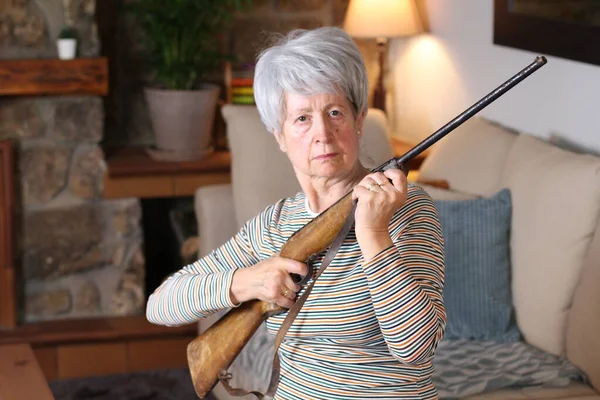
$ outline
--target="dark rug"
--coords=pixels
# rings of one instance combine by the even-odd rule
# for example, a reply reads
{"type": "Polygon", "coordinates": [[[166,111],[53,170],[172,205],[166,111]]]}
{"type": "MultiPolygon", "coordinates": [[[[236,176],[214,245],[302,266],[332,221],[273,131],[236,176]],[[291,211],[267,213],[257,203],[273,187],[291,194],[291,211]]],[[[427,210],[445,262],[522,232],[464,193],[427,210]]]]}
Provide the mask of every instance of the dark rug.
{"type": "MultiPolygon", "coordinates": [[[[188,369],[171,369],[125,374],[111,375],[96,377],[61,380],[48,382],[56,400],[199,400],[194,390],[188,369]]],[[[207,396],[205,400],[214,400],[213,396],[207,396]]]]}

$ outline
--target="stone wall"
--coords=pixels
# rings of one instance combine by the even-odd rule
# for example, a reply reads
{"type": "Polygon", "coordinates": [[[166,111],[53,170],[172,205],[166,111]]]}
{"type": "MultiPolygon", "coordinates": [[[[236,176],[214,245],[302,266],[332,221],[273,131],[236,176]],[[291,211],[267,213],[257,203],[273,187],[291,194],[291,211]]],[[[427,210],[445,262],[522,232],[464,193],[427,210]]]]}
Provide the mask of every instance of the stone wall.
{"type": "MultiPolygon", "coordinates": [[[[247,12],[237,15],[226,40],[229,48],[240,62],[254,62],[257,54],[265,45],[269,33],[285,33],[296,28],[309,29],[325,26],[342,26],[349,0],[254,0],[252,8],[247,12]]],[[[105,141],[110,144],[131,145],[153,145],[154,139],[143,95],[143,90],[146,80],[141,72],[142,62],[136,54],[140,41],[140,33],[131,17],[120,13],[118,20],[116,51],[117,57],[112,85],[114,85],[112,102],[114,109],[110,110],[109,127],[105,141]]],[[[377,70],[377,53],[374,41],[356,40],[366,61],[370,83],[375,81],[377,70]]],[[[223,84],[223,75],[220,71],[206,79],[218,84],[223,84]]],[[[217,122],[215,130],[221,126],[217,122]]],[[[216,131],[216,135],[223,134],[216,131]]]]}
{"type": "MultiPolygon", "coordinates": [[[[101,199],[103,177],[106,167],[100,143],[103,138],[105,112],[102,98],[94,96],[35,97],[0,97],[0,139],[15,139],[17,146],[20,215],[18,235],[20,277],[19,288],[24,294],[24,305],[19,313],[26,322],[55,319],[96,316],[131,315],[143,313],[144,304],[144,259],[142,249],[141,211],[138,199],[106,201],[101,199]]],[[[0,0],[0,53],[3,58],[55,58],[56,54],[54,39],[67,20],[78,30],[80,39],[79,54],[83,56],[98,56],[99,50],[94,13],[95,0],[0,0]]]]}

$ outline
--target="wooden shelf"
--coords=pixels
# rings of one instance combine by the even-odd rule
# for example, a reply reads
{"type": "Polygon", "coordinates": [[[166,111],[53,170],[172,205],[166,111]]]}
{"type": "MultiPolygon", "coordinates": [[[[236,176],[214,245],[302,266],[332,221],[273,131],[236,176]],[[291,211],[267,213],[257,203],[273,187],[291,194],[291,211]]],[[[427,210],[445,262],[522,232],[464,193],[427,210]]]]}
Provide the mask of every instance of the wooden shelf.
{"type": "Polygon", "coordinates": [[[114,147],[104,149],[108,170],[108,175],[112,178],[143,176],[148,176],[197,173],[226,172],[230,171],[231,161],[231,154],[227,151],[218,151],[213,153],[198,161],[176,162],[165,162],[152,159],[146,152],[144,147],[114,147]]]}
{"type": "Polygon", "coordinates": [[[193,324],[177,327],[170,327],[155,325],[148,322],[144,316],[133,316],[131,317],[118,317],[63,320],[51,321],[25,324],[12,329],[0,332],[0,345],[6,344],[27,343],[32,345],[43,346],[52,344],[107,341],[145,338],[143,339],[185,336],[197,334],[197,325],[193,324]]]}
{"type": "Polygon", "coordinates": [[[49,59],[36,59],[4,60],[0,61],[0,96],[51,95],[95,95],[104,96],[108,94],[108,63],[106,57],[84,58],[71,60],[49,59]]]}
{"type": "Polygon", "coordinates": [[[135,197],[144,198],[193,196],[196,189],[201,186],[219,184],[230,183],[231,179],[230,175],[231,155],[226,151],[215,152],[198,161],[180,162],[164,162],[154,160],[148,156],[143,147],[122,147],[105,149],[107,171],[105,175],[103,198],[120,198],[135,197]]]}

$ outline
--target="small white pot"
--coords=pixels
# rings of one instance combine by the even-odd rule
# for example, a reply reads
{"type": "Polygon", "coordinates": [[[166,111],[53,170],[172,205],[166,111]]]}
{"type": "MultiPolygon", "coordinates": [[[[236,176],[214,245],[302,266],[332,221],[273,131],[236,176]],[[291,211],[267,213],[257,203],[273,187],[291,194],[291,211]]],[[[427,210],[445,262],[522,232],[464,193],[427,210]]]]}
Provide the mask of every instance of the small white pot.
{"type": "Polygon", "coordinates": [[[76,54],[77,40],[75,39],[58,39],[57,41],[58,55],[59,59],[66,60],[74,59],[76,54]]]}

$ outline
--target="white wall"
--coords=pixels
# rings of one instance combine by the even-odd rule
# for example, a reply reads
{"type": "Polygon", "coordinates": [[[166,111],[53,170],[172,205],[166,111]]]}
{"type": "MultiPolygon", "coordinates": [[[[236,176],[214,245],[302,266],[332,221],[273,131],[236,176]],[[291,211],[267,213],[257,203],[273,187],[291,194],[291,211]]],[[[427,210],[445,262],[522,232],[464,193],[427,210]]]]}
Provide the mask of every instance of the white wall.
{"type": "MultiPolygon", "coordinates": [[[[389,85],[394,102],[391,117],[394,121],[396,134],[414,141],[420,140],[432,133],[482,97],[533,61],[538,53],[493,45],[493,0],[425,0],[431,34],[407,39],[395,39],[390,44],[389,72],[391,76],[389,85]]],[[[548,63],[528,78],[484,109],[479,115],[542,138],[555,133],[594,150],[600,150],[600,67],[547,55],[548,63]]]]}

